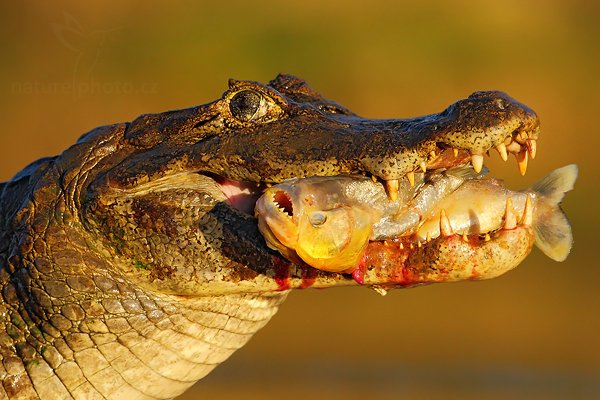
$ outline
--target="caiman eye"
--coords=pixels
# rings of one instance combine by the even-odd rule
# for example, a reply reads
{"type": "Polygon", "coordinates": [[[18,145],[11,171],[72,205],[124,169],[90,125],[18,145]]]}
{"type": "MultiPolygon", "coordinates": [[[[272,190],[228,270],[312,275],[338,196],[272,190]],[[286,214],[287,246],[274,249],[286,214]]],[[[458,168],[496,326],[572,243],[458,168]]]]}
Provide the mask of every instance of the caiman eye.
{"type": "Polygon", "coordinates": [[[242,90],[234,95],[229,102],[229,107],[233,116],[241,121],[248,122],[264,116],[267,110],[267,103],[263,95],[255,91],[249,90],[242,90]]]}

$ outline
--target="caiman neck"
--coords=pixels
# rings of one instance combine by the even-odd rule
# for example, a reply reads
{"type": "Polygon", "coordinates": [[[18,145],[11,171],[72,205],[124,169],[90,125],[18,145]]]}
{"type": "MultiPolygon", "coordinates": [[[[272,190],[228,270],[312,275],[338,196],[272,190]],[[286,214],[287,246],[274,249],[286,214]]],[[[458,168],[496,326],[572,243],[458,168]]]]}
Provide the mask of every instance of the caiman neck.
{"type": "Polygon", "coordinates": [[[179,395],[227,358],[269,320],[285,296],[284,292],[260,295],[239,292],[226,295],[198,296],[181,296],[154,290],[139,285],[97,241],[97,235],[85,229],[77,218],[68,212],[56,186],[42,186],[33,198],[37,201],[53,193],[53,207],[37,206],[35,201],[28,201],[11,222],[15,230],[0,269],[0,379],[0,397],[19,398],[171,398],[179,395]]]}

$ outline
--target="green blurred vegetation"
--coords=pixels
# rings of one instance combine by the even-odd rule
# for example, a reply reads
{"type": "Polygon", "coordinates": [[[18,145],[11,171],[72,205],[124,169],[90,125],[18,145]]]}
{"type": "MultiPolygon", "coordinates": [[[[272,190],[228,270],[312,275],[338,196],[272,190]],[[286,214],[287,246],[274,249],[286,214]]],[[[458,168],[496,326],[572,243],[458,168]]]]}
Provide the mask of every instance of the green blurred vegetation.
{"type": "Polygon", "coordinates": [[[267,81],[281,71],[297,74],[326,96],[363,115],[373,117],[404,117],[434,112],[478,89],[501,89],[537,110],[544,124],[538,154],[524,179],[517,175],[514,161],[505,166],[494,154],[488,164],[514,188],[528,186],[554,168],[576,161],[581,168],[576,190],[568,195],[564,205],[574,226],[575,248],[565,264],[553,263],[536,251],[515,271],[490,282],[444,285],[394,292],[383,298],[363,288],[293,293],[274,320],[245,347],[186,396],[191,399],[200,394],[222,398],[305,398],[361,398],[368,394],[380,398],[597,398],[600,394],[600,318],[599,273],[595,228],[599,226],[597,153],[600,143],[598,122],[600,82],[600,7],[598,1],[423,1],[243,2],[63,1],[28,1],[0,3],[0,118],[0,179],[7,179],[32,160],[61,152],[86,131],[98,125],[131,119],[139,115],[207,102],[221,95],[229,77],[267,81]]]}

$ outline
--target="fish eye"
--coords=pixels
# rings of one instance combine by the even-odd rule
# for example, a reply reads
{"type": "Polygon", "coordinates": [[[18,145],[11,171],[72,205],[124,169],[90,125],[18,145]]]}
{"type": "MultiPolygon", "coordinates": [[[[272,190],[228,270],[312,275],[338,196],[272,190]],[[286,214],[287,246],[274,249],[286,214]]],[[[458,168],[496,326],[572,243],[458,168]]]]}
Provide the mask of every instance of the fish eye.
{"type": "Polygon", "coordinates": [[[266,101],[262,94],[253,90],[242,90],[234,95],[230,100],[229,107],[232,115],[240,121],[247,122],[261,117],[267,112],[266,101]]]}
{"type": "Polygon", "coordinates": [[[314,212],[309,216],[309,220],[312,226],[317,227],[322,225],[326,222],[327,218],[328,217],[324,214],[320,212],[314,212]]]}

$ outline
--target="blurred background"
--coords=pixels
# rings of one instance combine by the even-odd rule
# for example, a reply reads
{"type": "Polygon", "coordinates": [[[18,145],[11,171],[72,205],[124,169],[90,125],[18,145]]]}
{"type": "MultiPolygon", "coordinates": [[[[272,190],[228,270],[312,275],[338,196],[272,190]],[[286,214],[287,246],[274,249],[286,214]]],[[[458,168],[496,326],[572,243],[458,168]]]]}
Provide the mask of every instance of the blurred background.
{"type": "Polygon", "coordinates": [[[94,126],[133,119],[141,113],[157,112],[209,102],[223,94],[229,77],[267,82],[280,71],[300,75],[322,94],[367,117],[407,117],[436,112],[477,90],[500,89],[535,109],[543,122],[538,154],[525,177],[519,177],[514,159],[505,165],[495,153],[487,162],[496,176],[504,178],[513,189],[527,187],[553,169],[576,161],[580,168],[580,179],[563,204],[573,224],[575,247],[566,263],[554,263],[536,250],[518,269],[492,281],[441,285],[390,292],[385,298],[365,288],[293,292],[272,321],[243,348],[181,398],[345,398],[409,399],[600,398],[600,276],[597,234],[600,130],[598,122],[600,82],[600,1],[366,1],[244,2],[63,1],[44,1],[0,2],[0,180],[6,180],[35,158],[59,153],[94,126]]]}

